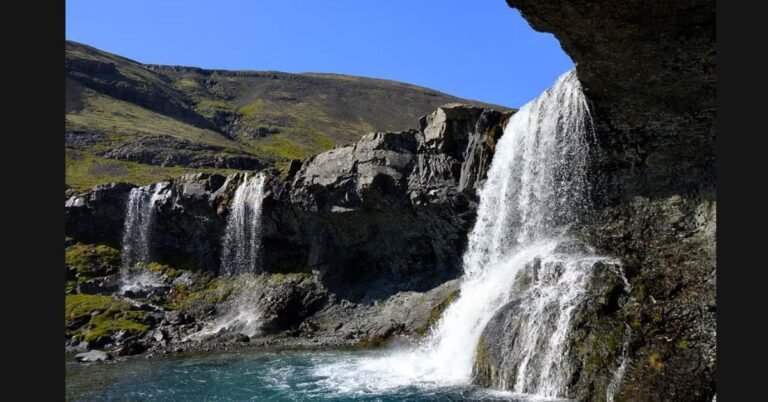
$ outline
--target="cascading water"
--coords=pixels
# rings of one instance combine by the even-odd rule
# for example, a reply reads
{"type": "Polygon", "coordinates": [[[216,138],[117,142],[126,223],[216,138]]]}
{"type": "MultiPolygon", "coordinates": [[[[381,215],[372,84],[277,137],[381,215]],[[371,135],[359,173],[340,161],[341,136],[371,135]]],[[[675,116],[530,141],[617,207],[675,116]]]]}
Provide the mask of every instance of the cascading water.
{"type": "MultiPolygon", "coordinates": [[[[571,221],[584,206],[586,194],[586,161],[591,124],[588,108],[575,72],[571,71],[560,77],[554,86],[526,105],[511,117],[499,142],[485,183],[480,193],[477,221],[469,237],[468,248],[463,259],[465,274],[460,297],[445,313],[433,334],[432,344],[434,359],[441,362],[440,376],[452,381],[468,380],[471,374],[475,346],[483,329],[494,313],[512,297],[511,291],[518,275],[529,263],[537,259],[542,261],[542,266],[559,265],[565,270],[560,277],[548,284],[541,283],[529,309],[546,311],[553,302],[567,307],[579,294],[585,275],[582,262],[569,260],[568,256],[554,253],[559,241],[558,227],[571,221]]],[[[522,358],[543,352],[535,339],[530,339],[522,358]]],[[[519,377],[522,381],[513,387],[518,392],[538,391],[526,388],[525,362],[519,377]]],[[[567,324],[568,311],[564,310],[559,315],[557,329],[567,324]]],[[[549,347],[546,359],[556,359],[557,347],[549,347]]],[[[557,343],[562,334],[555,331],[550,343],[557,343]]],[[[532,336],[538,336],[536,322],[531,322],[532,336]]]]}
{"type": "Polygon", "coordinates": [[[575,71],[570,71],[559,78],[554,86],[516,112],[510,119],[497,146],[487,179],[480,192],[477,221],[469,237],[469,243],[463,259],[465,273],[459,298],[449,306],[425,342],[414,350],[396,352],[385,358],[351,361],[318,368],[318,372],[340,388],[355,388],[382,389],[412,385],[437,386],[468,383],[471,379],[475,351],[483,329],[496,312],[510,300],[521,298],[526,320],[510,349],[517,376],[514,383],[493,384],[510,391],[548,397],[564,396],[569,370],[565,347],[572,312],[584,296],[584,289],[595,263],[602,259],[585,246],[570,251],[561,229],[573,221],[585,207],[588,194],[586,175],[589,137],[592,133],[591,117],[575,71]],[[522,275],[531,275],[533,283],[524,289],[516,285],[522,275]]]}
{"type": "Polygon", "coordinates": [[[258,259],[261,243],[261,207],[264,196],[265,176],[260,174],[250,178],[246,173],[233,198],[222,244],[221,271],[224,275],[238,275],[239,292],[231,297],[219,308],[224,312],[193,337],[200,338],[224,332],[240,333],[251,337],[259,332],[261,317],[260,311],[255,307],[258,299],[258,281],[249,274],[258,272],[258,259]]]}
{"type": "Polygon", "coordinates": [[[235,192],[226,226],[222,249],[221,265],[222,273],[229,275],[239,274],[257,271],[257,260],[260,247],[261,210],[264,193],[265,176],[259,174],[251,178],[246,175],[243,181],[235,192]]]}
{"type": "Polygon", "coordinates": [[[151,227],[154,220],[156,203],[168,194],[169,182],[160,182],[146,186],[134,188],[130,191],[126,208],[126,213],[123,232],[121,258],[122,262],[121,279],[121,290],[124,292],[129,290],[134,291],[158,284],[158,280],[149,272],[143,268],[150,260],[151,227]]]}

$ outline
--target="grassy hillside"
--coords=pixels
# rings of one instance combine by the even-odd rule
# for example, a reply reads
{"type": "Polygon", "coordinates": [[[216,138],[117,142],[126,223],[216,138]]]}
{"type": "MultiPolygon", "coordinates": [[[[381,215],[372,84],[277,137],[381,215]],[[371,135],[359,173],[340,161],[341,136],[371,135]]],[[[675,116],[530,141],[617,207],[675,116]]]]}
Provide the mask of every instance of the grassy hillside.
{"type": "Polygon", "coordinates": [[[266,71],[241,71],[207,70],[191,67],[146,65],[68,40],[65,58],[67,186],[80,190],[104,182],[119,180],[142,184],[185,172],[259,169],[266,166],[283,166],[291,159],[300,159],[342,143],[348,143],[371,131],[394,131],[417,127],[417,118],[433,111],[442,104],[460,102],[501,109],[505,108],[462,99],[425,88],[391,81],[331,74],[294,74],[266,71]]]}

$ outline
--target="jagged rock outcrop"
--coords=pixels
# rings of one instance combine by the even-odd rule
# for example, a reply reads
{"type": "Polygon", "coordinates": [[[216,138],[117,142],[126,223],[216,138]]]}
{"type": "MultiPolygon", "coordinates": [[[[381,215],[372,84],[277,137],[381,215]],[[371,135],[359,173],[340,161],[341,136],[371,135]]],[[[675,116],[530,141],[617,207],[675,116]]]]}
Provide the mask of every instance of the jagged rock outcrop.
{"type": "Polygon", "coordinates": [[[334,149],[307,159],[291,179],[291,184],[275,190],[275,198],[265,200],[263,240],[265,251],[264,266],[272,271],[293,270],[300,266],[320,273],[326,286],[342,297],[350,300],[370,302],[404,290],[424,291],[461,274],[460,259],[465,246],[467,232],[473,224],[477,200],[475,189],[485,177],[495,143],[500,136],[509,113],[461,105],[447,105],[421,120],[421,129],[395,133],[370,133],[356,143],[334,149]]]}

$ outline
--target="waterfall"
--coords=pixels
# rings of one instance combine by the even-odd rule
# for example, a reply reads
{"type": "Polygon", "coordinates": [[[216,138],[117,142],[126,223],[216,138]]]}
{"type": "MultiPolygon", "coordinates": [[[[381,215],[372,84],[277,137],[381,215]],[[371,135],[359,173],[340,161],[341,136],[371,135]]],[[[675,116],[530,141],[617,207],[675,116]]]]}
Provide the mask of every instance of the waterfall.
{"type": "Polygon", "coordinates": [[[127,204],[123,232],[121,258],[122,262],[121,277],[121,291],[140,289],[146,286],[155,286],[158,281],[147,271],[142,268],[150,261],[150,246],[152,225],[154,220],[156,203],[168,195],[170,182],[160,182],[146,186],[134,188],[130,191],[127,204]]]}
{"type": "Polygon", "coordinates": [[[127,203],[122,242],[122,266],[127,269],[135,268],[137,264],[144,264],[150,261],[150,231],[155,212],[154,204],[159,198],[167,183],[157,183],[147,186],[134,188],[130,191],[127,203]]]}
{"type": "Polygon", "coordinates": [[[495,384],[510,390],[550,397],[560,396],[564,386],[561,374],[565,370],[564,349],[571,313],[583,296],[585,286],[596,258],[590,251],[568,252],[559,245],[566,244],[558,228],[573,221],[585,207],[587,194],[586,168],[591,122],[588,108],[575,72],[570,71],[559,78],[554,86],[526,105],[511,117],[498,144],[486,181],[480,193],[477,221],[469,237],[468,248],[463,257],[465,275],[460,297],[446,311],[433,332],[429,345],[432,358],[438,362],[435,371],[438,377],[453,382],[468,380],[471,374],[475,348],[486,325],[496,312],[514,297],[523,299],[521,313],[526,317],[510,352],[516,364],[517,378],[514,384],[495,384]],[[527,273],[535,263],[537,271],[531,286],[524,290],[513,291],[519,276],[527,273]]]}
{"type": "Polygon", "coordinates": [[[368,389],[404,386],[416,383],[423,385],[465,384],[471,381],[475,352],[483,330],[496,313],[510,301],[519,300],[521,318],[514,344],[509,345],[509,362],[516,376],[512,384],[502,381],[493,385],[511,391],[545,397],[563,397],[572,371],[566,358],[568,330],[573,311],[583,299],[593,266],[603,260],[587,246],[564,237],[564,227],[573,222],[586,207],[588,198],[586,173],[592,122],[576,73],[572,70],[561,76],[553,86],[511,116],[498,143],[485,183],[479,192],[480,200],[476,224],[469,236],[468,247],[463,257],[464,276],[459,297],[446,310],[428,337],[416,350],[401,351],[384,358],[345,363],[336,367],[321,367],[317,373],[329,376],[342,387],[352,387],[354,382],[363,381],[368,389]],[[518,285],[526,280],[530,283],[526,286],[518,285]]]}
{"type": "Polygon", "coordinates": [[[261,174],[250,177],[245,173],[242,182],[236,190],[231,205],[222,244],[221,265],[221,273],[230,276],[239,275],[235,280],[236,290],[224,303],[217,307],[222,312],[215,319],[207,324],[202,330],[190,337],[192,339],[201,339],[223,333],[239,333],[252,337],[260,332],[261,313],[256,307],[260,294],[259,281],[251,275],[259,271],[258,258],[261,245],[261,207],[264,196],[265,176],[261,174]]]}
{"type": "Polygon", "coordinates": [[[257,271],[257,261],[260,248],[261,207],[263,199],[265,179],[264,175],[259,174],[251,178],[246,174],[242,182],[236,190],[230,209],[222,245],[221,266],[222,273],[229,275],[239,274],[257,271]]]}

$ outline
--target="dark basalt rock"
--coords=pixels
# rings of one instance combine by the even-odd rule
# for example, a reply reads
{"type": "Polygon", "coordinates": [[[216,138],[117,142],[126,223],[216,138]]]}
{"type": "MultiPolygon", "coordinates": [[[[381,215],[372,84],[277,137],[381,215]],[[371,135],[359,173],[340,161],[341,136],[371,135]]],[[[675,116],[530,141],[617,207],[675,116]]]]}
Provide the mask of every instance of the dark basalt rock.
{"type": "Polygon", "coordinates": [[[618,2],[607,0],[506,0],[509,5],[518,9],[534,29],[553,33],[576,64],[578,77],[591,104],[599,149],[593,162],[597,174],[593,175],[604,202],[630,198],[636,195],[648,196],[677,194],[688,189],[712,189],[715,181],[715,131],[716,91],[715,0],[668,0],[645,2],[639,0],[618,2]]]}
{"type": "Polygon", "coordinates": [[[421,119],[422,129],[395,133],[370,133],[356,143],[340,147],[307,159],[294,174],[292,182],[282,187],[273,186],[273,196],[265,200],[263,238],[265,248],[264,267],[273,272],[291,271],[301,266],[319,273],[324,285],[341,297],[354,301],[372,302],[403,290],[425,291],[445,281],[459,276],[466,234],[474,221],[477,199],[474,190],[485,177],[495,143],[509,114],[486,109],[453,104],[441,107],[434,113],[421,119]]]}
{"type": "Polygon", "coordinates": [[[131,189],[136,186],[126,183],[113,183],[94,187],[91,191],[83,194],[70,194],[65,201],[66,234],[85,243],[105,243],[118,248],[120,247],[122,232],[125,216],[125,206],[131,189]]]}

